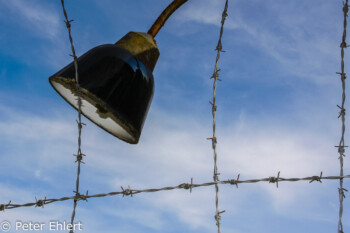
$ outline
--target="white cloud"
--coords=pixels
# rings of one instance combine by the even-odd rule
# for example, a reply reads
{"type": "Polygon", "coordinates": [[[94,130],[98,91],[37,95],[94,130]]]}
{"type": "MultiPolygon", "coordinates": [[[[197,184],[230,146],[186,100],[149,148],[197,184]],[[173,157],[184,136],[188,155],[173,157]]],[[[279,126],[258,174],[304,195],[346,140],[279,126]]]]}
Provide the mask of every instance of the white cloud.
{"type": "MultiPolygon", "coordinates": [[[[210,126],[206,125],[200,120],[194,120],[191,116],[169,115],[154,109],[151,114],[144,130],[140,144],[135,146],[121,142],[99,129],[90,122],[83,129],[83,152],[87,154],[82,170],[82,190],[88,189],[90,194],[121,190],[120,186],[138,189],[178,185],[185,182],[190,182],[190,178],[194,177],[194,183],[212,181],[213,157],[210,141],[206,140],[211,131],[210,126]]],[[[242,179],[276,176],[279,170],[282,177],[296,177],[316,175],[321,171],[326,175],[332,175],[338,168],[338,163],[333,146],[329,139],[332,135],[321,136],[319,131],[315,132],[296,125],[272,125],[261,120],[259,122],[244,117],[234,125],[218,126],[217,134],[218,138],[219,168],[221,180],[234,178],[240,172],[242,179]]],[[[75,141],[76,131],[75,116],[63,118],[57,116],[41,117],[23,112],[19,112],[3,107],[7,120],[0,125],[2,138],[6,138],[7,144],[14,144],[19,141],[28,149],[24,155],[22,150],[17,154],[13,154],[20,163],[8,163],[4,171],[17,171],[22,169],[16,176],[14,172],[10,173],[11,177],[17,178],[26,174],[26,180],[33,182],[44,177],[49,177],[45,184],[58,188],[66,186],[64,190],[58,190],[60,195],[73,189],[62,184],[62,181],[73,183],[71,174],[74,174],[75,165],[70,157],[76,148],[75,141]],[[68,164],[72,172],[66,173],[68,164]],[[19,135],[18,132],[27,132],[19,135]]],[[[113,215],[149,228],[159,230],[165,226],[166,220],[160,220],[161,213],[167,213],[194,229],[214,230],[213,212],[214,208],[214,189],[209,187],[194,189],[191,195],[186,190],[162,192],[157,194],[140,194],[141,200],[151,207],[147,209],[141,208],[138,215],[136,207],[126,210],[115,210],[113,215]]],[[[245,205],[237,203],[247,195],[266,195],[276,211],[283,212],[287,206],[289,208],[301,198],[310,197],[317,191],[291,188],[285,183],[280,183],[281,188],[276,191],[274,185],[261,184],[247,190],[243,188],[238,189],[237,199],[232,200],[230,193],[220,191],[220,196],[228,212],[233,214],[245,205]]],[[[17,192],[21,200],[28,201],[29,195],[17,192]]]]}
{"type": "Polygon", "coordinates": [[[161,213],[153,210],[154,209],[142,209],[138,208],[136,209],[130,208],[122,210],[120,209],[116,210],[112,208],[108,209],[104,208],[103,212],[112,216],[133,222],[152,229],[159,230],[163,228],[164,227],[164,223],[161,219],[161,213]]]}
{"type": "MultiPolygon", "coordinates": [[[[214,1],[203,0],[199,1],[195,1],[186,3],[186,5],[178,13],[173,16],[180,22],[193,21],[199,22],[205,24],[209,24],[219,26],[221,26],[221,22],[222,12],[223,11],[225,2],[223,1],[214,1]]],[[[225,22],[225,26],[230,29],[235,29],[241,26],[237,24],[237,22],[233,20],[230,12],[228,17],[227,17],[225,22]]],[[[228,4],[231,5],[231,3],[228,4]]]]}
{"type": "MultiPolygon", "coordinates": [[[[324,2],[316,5],[313,3],[302,3],[302,1],[285,2],[267,1],[262,2],[256,1],[248,3],[245,1],[234,1],[229,3],[228,16],[225,25],[226,30],[224,34],[224,40],[226,47],[229,46],[233,52],[235,46],[241,46],[238,44],[232,44],[230,40],[235,41],[239,40],[244,44],[248,43],[251,46],[274,58],[281,66],[283,73],[310,80],[318,84],[323,84],[331,82],[329,76],[334,74],[338,68],[336,63],[339,59],[339,45],[341,24],[341,20],[330,15],[334,8],[334,4],[324,2]],[[333,26],[339,21],[339,27],[333,26]],[[311,10],[306,12],[306,8],[311,10]]],[[[221,18],[221,14],[224,5],[224,1],[201,1],[201,5],[194,0],[193,4],[188,4],[187,8],[183,10],[176,16],[178,21],[185,23],[189,21],[198,22],[204,24],[220,26],[221,18]]]]}

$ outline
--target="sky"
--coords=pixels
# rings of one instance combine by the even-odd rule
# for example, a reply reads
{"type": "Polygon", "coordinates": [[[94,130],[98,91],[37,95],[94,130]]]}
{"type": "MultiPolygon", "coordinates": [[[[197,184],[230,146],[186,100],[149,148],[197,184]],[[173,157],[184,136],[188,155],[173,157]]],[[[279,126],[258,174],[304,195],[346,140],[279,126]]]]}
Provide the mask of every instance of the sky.
{"type": "MultiPolygon", "coordinates": [[[[324,176],[339,175],[338,153],[334,146],[339,143],[341,126],[337,105],[341,103],[341,81],[336,72],[340,72],[340,45],[343,27],[342,1],[304,0],[283,1],[279,0],[230,0],[222,42],[224,51],[219,61],[220,79],[217,89],[217,109],[218,167],[221,180],[234,179],[240,173],[240,179],[275,177],[279,170],[284,178],[320,175],[321,170],[324,176]]],[[[121,191],[121,186],[139,189],[172,186],[190,182],[192,176],[195,184],[213,180],[213,153],[210,141],[205,139],[212,135],[212,116],[209,102],[212,98],[213,75],[216,53],[215,49],[219,35],[221,15],[226,0],[190,0],[169,19],[156,38],[161,55],[154,71],[155,91],[139,144],[131,145],[117,139],[83,117],[82,152],[87,155],[82,166],[80,189],[91,194],[121,191]]],[[[55,198],[74,195],[76,172],[75,154],[77,149],[77,113],[49,86],[48,77],[72,61],[69,41],[59,0],[0,0],[0,203],[25,203],[44,198],[55,198]]],[[[222,214],[221,227],[223,233],[296,232],[304,233],[311,232],[327,233],[337,231],[339,205],[338,193],[339,181],[280,183],[278,190],[273,183],[241,184],[238,189],[230,185],[220,185],[220,210],[227,211],[222,214]]],[[[76,220],[82,222],[83,233],[104,232],[132,233],[215,232],[215,188],[211,186],[193,189],[192,194],[187,190],[166,191],[152,194],[140,194],[129,197],[118,196],[94,199],[78,204],[76,220]]],[[[170,1],[158,0],[65,0],[66,10],[72,20],[72,34],[78,57],[97,45],[114,43],[130,31],[146,32],[170,1]]],[[[71,200],[37,208],[31,207],[7,210],[0,214],[0,220],[44,223],[51,221],[69,221],[73,205],[71,200]]],[[[344,201],[344,232],[350,231],[350,203],[347,197],[344,201]]],[[[344,174],[350,174],[349,157],[344,158],[344,174]]],[[[348,129],[345,134],[345,145],[350,137],[348,129]]],[[[345,52],[346,70],[350,55],[345,52]]],[[[349,189],[350,181],[345,179],[344,187],[349,189]]],[[[8,232],[25,232],[13,229],[8,232]]]]}

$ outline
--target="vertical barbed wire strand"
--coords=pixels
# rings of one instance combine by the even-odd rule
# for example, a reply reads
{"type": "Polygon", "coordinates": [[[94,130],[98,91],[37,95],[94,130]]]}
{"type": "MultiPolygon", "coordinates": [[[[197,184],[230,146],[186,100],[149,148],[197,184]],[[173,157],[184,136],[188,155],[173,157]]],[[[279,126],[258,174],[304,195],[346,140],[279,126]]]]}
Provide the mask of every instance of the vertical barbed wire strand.
{"type": "Polygon", "coordinates": [[[221,25],[220,34],[216,49],[217,51],[216,61],[215,63],[214,72],[211,78],[214,78],[213,87],[213,97],[212,102],[209,103],[212,105],[213,127],[213,134],[212,138],[210,138],[212,141],[212,146],[214,154],[214,172],[213,179],[215,183],[216,197],[215,202],[216,200],[216,212],[215,216],[216,224],[218,229],[218,233],[220,233],[221,232],[220,227],[221,216],[219,215],[224,212],[219,212],[219,186],[218,188],[219,175],[217,165],[217,154],[216,147],[217,143],[216,132],[216,113],[217,109],[216,100],[216,93],[217,83],[219,75],[218,63],[220,58],[220,53],[223,52],[222,47],[222,43],[221,41],[223,33],[223,29],[224,25],[227,15],[228,4],[228,0],[226,0],[225,6],[222,14],[221,25]]]}
{"type": "MultiPolygon", "coordinates": [[[[340,176],[343,176],[343,169],[345,153],[345,143],[344,139],[345,129],[345,114],[346,110],[344,105],[345,105],[346,96],[345,91],[345,81],[346,77],[344,61],[344,50],[348,47],[346,43],[347,23],[347,19],[349,7],[348,4],[348,0],[343,3],[343,11],[344,17],[343,30],[342,41],[340,45],[341,49],[341,72],[337,74],[341,75],[342,91],[342,101],[341,106],[338,105],[340,112],[338,118],[341,117],[342,125],[341,134],[341,138],[338,147],[339,158],[340,164],[340,176]]],[[[342,217],[343,213],[343,199],[345,198],[344,191],[347,191],[343,187],[343,179],[340,179],[339,197],[340,204],[339,207],[339,216],[338,229],[338,233],[343,233],[342,217]]]]}
{"type": "MultiPolygon", "coordinates": [[[[72,52],[72,56],[74,60],[75,73],[76,87],[77,96],[78,114],[78,118],[77,122],[78,128],[78,148],[76,156],[77,168],[77,172],[76,185],[74,202],[72,214],[71,219],[71,224],[73,225],[75,217],[77,204],[78,202],[81,198],[79,191],[80,173],[82,160],[84,155],[81,151],[81,133],[84,123],[82,123],[81,118],[82,113],[81,108],[82,106],[81,91],[79,83],[78,66],[77,58],[71,34],[71,22],[74,20],[69,20],[68,17],[64,4],[64,0],[61,0],[62,7],[66,25],[68,31],[71,48],[72,52]]],[[[73,230],[71,228],[70,233],[73,233],[73,230]]]]}

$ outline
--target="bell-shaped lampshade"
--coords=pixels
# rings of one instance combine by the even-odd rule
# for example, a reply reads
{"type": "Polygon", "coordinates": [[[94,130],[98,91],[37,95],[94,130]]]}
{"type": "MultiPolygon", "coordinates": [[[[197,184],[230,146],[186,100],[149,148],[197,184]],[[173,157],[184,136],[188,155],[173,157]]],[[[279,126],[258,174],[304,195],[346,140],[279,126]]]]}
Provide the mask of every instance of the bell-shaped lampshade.
{"type": "MultiPolygon", "coordinates": [[[[152,100],[154,89],[154,82],[152,71],[160,52],[158,52],[152,68],[147,67],[143,61],[139,59],[140,55],[145,56],[145,51],[141,51],[139,47],[127,44],[135,49],[137,47],[138,52],[131,51],[120,46],[118,44],[108,44],[95,47],[78,58],[79,84],[81,88],[82,108],[81,106],[82,114],[106,131],[122,140],[132,144],[138,143],[145,119],[152,100]]],[[[78,110],[78,106],[74,64],[73,62],[49,78],[50,83],[57,92],[70,104],[78,110]]],[[[138,37],[145,37],[142,33],[135,33],[130,37],[130,33],[121,39],[121,41],[130,41],[130,38],[138,37]]]]}

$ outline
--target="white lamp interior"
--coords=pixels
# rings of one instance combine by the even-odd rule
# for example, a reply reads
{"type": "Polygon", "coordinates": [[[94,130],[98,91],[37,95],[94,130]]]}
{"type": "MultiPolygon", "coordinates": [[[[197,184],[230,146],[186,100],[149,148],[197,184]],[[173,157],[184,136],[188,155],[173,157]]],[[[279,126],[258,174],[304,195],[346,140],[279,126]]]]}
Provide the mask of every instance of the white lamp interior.
{"type": "MultiPolygon", "coordinates": [[[[82,100],[82,105],[81,110],[83,114],[96,124],[105,129],[111,133],[120,137],[128,141],[134,141],[134,139],[131,134],[130,134],[124,129],[116,122],[109,117],[105,118],[101,118],[98,113],[98,109],[93,105],[89,102],[83,99],[82,100]]],[[[78,109],[77,96],[69,89],[65,87],[61,84],[56,82],[52,82],[52,84],[57,91],[71,104],[78,109]]]]}

